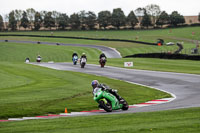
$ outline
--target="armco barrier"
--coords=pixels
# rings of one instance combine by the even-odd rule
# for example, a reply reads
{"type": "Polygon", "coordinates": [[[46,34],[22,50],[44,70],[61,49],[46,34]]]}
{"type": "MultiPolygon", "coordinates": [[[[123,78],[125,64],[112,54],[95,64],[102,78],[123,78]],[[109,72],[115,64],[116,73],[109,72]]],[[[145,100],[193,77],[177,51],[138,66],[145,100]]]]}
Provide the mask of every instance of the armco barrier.
{"type": "Polygon", "coordinates": [[[80,39],[91,40],[106,41],[114,41],[127,42],[136,43],[150,45],[157,45],[156,43],[152,43],[139,41],[130,40],[120,39],[114,39],[100,38],[93,38],[81,37],[77,37],[63,36],[50,36],[36,35],[24,35],[10,34],[0,34],[0,36],[11,36],[26,37],[39,37],[54,38],[61,38],[76,39],[80,39]]]}
{"type": "Polygon", "coordinates": [[[175,54],[161,53],[148,53],[146,54],[137,54],[125,56],[124,58],[141,57],[139,58],[153,58],[168,59],[179,59],[194,60],[200,60],[200,56],[198,55],[194,55],[180,54],[175,54]]]}

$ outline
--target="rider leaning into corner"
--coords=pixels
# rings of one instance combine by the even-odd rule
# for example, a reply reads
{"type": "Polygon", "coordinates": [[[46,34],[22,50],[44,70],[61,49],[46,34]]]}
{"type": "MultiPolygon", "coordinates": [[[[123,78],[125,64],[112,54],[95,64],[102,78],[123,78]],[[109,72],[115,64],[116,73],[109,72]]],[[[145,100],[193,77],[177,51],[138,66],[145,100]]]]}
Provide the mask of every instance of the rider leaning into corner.
{"type": "Polygon", "coordinates": [[[97,91],[99,89],[106,90],[110,93],[114,95],[119,101],[121,103],[125,102],[124,101],[122,98],[122,96],[121,98],[117,92],[117,90],[112,89],[108,86],[104,84],[101,84],[97,81],[99,80],[93,80],[91,84],[93,88],[93,96],[97,91]]]}

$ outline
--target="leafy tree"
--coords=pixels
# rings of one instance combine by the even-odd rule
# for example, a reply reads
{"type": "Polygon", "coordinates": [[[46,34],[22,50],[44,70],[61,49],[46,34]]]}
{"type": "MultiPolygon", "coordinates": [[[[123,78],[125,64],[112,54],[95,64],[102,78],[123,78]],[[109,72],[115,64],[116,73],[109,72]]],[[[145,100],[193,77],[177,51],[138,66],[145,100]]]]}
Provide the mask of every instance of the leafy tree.
{"type": "Polygon", "coordinates": [[[121,8],[116,8],[118,9],[113,9],[112,17],[111,21],[113,26],[117,27],[118,30],[120,27],[120,26],[124,26],[125,24],[126,18],[124,14],[124,13],[121,8]]]}
{"type": "Polygon", "coordinates": [[[153,27],[155,24],[157,19],[161,12],[160,7],[158,5],[154,4],[150,4],[151,5],[147,5],[145,8],[148,15],[149,14],[151,16],[153,27]]]}
{"type": "Polygon", "coordinates": [[[45,28],[50,28],[50,31],[52,27],[55,27],[55,21],[52,16],[52,12],[48,12],[44,17],[44,24],[45,28]]]}
{"type": "Polygon", "coordinates": [[[36,12],[34,18],[34,28],[35,30],[39,30],[41,27],[42,26],[43,20],[40,13],[38,12],[36,12]]]}
{"type": "Polygon", "coordinates": [[[100,28],[103,27],[104,27],[104,29],[111,24],[111,18],[112,16],[110,11],[102,11],[98,13],[98,21],[100,28]]]}
{"type": "Polygon", "coordinates": [[[80,24],[82,30],[85,30],[86,28],[86,21],[87,17],[86,16],[87,14],[85,10],[83,10],[78,13],[79,14],[80,24]]]}
{"type": "Polygon", "coordinates": [[[11,28],[11,30],[16,30],[17,26],[17,19],[16,21],[15,17],[14,13],[15,15],[14,11],[11,11],[9,14],[9,28],[11,28]]]}
{"type": "Polygon", "coordinates": [[[44,16],[49,12],[46,11],[40,11],[40,15],[44,21],[44,16]]]}
{"type": "Polygon", "coordinates": [[[69,18],[70,24],[72,29],[78,29],[79,28],[81,24],[79,14],[73,13],[75,14],[70,15],[70,20],[69,18]]]}
{"type": "Polygon", "coordinates": [[[2,16],[0,14],[0,31],[2,31],[4,27],[4,24],[2,16]]]}
{"type": "Polygon", "coordinates": [[[178,24],[182,24],[186,22],[185,21],[184,17],[177,12],[178,11],[173,11],[171,15],[170,16],[170,24],[176,27],[178,24]]]}
{"type": "Polygon", "coordinates": [[[16,10],[18,9],[14,10],[14,14],[17,21],[20,21],[23,16],[23,11],[21,10],[16,10]]]}
{"type": "Polygon", "coordinates": [[[152,25],[150,16],[148,15],[146,11],[145,10],[144,15],[141,22],[141,26],[147,27],[147,28],[152,25]]]}
{"type": "Polygon", "coordinates": [[[169,24],[169,15],[164,11],[163,11],[158,18],[156,22],[156,25],[160,25],[161,27],[166,24],[169,24]]]}
{"type": "Polygon", "coordinates": [[[58,22],[59,17],[61,13],[57,12],[58,11],[54,11],[52,12],[52,16],[54,19],[56,28],[56,30],[59,25],[58,22]]]}
{"type": "Polygon", "coordinates": [[[36,13],[35,9],[31,8],[30,8],[26,10],[27,16],[30,23],[31,28],[32,30],[32,26],[34,22],[35,13],[36,13]]]}
{"type": "Polygon", "coordinates": [[[22,17],[23,11],[21,10],[14,10],[14,15],[17,22],[17,26],[19,30],[20,24],[20,22],[22,21],[20,21],[22,17]]]}
{"type": "Polygon", "coordinates": [[[29,21],[27,17],[27,13],[24,11],[22,15],[21,22],[20,26],[24,27],[26,29],[29,25],[29,21]]]}
{"type": "Polygon", "coordinates": [[[4,22],[5,26],[5,30],[8,30],[9,26],[9,22],[8,24],[9,20],[9,14],[5,14],[4,16],[4,20],[5,24],[4,22]]]}
{"type": "Polygon", "coordinates": [[[198,19],[200,23],[200,14],[199,12],[198,19]]]}
{"type": "Polygon", "coordinates": [[[134,29],[135,25],[139,22],[133,11],[131,11],[127,17],[127,23],[132,26],[132,29],[134,29]]]}
{"type": "Polygon", "coordinates": [[[86,20],[85,24],[87,25],[89,29],[94,29],[94,28],[96,24],[97,18],[95,13],[90,11],[87,13],[86,14],[86,20]]]}
{"type": "Polygon", "coordinates": [[[58,18],[58,26],[59,28],[64,30],[69,24],[69,17],[65,14],[60,14],[58,18]]]}
{"type": "Polygon", "coordinates": [[[142,19],[144,15],[144,13],[146,9],[142,8],[138,8],[134,11],[135,13],[138,18],[139,23],[141,23],[142,19]]]}

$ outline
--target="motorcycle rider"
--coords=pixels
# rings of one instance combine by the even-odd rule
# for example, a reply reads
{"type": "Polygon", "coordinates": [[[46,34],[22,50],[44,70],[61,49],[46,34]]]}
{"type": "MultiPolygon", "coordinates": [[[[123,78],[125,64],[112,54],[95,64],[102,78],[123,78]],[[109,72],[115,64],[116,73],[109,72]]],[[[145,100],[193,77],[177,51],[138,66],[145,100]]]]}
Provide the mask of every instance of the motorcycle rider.
{"type": "Polygon", "coordinates": [[[107,60],[107,58],[103,52],[102,54],[100,54],[99,58],[99,62],[101,65],[101,67],[105,67],[104,66],[107,60]]]}
{"type": "Polygon", "coordinates": [[[76,65],[78,60],[78,54],[74,52],[72,55],[72,60],[74,65],[76,65]]]}
{"type": "Polygon", "coordinates": [[[107,59],[106,55],[103,53],[101,53],[99,57],[100,60],[102,57],[106,57],[104,58],[107,59]]]}
{"type": "Polygon", "coordinates": [[[99,57],[99,62],[101,65],[101,60],[104,56],[105,59],[105,63],[107,60],[107,58],[105,54],[103,53],[101,53],[99,57]]]}
{"type": "Polygon", "coordinates": [[[121,103],[125,102],[124,101],[122,97],[118,95],[120,94],[117,93],[117,90],[112,89],[108,86],[104,84],[101,84],[97,81],[99,80],[93,80],[91,84],[91,85],[93,88],[93,96],[98,90],[99,89],[106,90],[110,93],[114,95],[119,101],[121,103]]]}
{"type": "Polygon", "coordinates": [[[72,55],[72,59],[73,61],[73,57],[76,56],[78,57],[78,55],[75,51],[72,55]]]}
{"type": "Polygon", "coordinates": [[[85,53],[82,53],[82,55],[80,59],[81,62],[82,58],[85,58],[87,62],[87,58],[85,53]]]}
{"type": "Polygon", "coordinates": [[[37,62],[41,62],[42,58],[39,54],[36,59],[37,62]]]}

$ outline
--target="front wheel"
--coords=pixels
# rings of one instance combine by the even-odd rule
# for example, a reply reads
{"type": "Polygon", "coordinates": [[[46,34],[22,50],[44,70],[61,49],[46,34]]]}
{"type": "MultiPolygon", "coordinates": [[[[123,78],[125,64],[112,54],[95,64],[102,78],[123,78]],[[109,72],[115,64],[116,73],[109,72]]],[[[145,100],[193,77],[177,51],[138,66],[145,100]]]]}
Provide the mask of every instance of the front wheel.
{"type": "Polygon", "coordinates": [[[73,64],[76,65],[77,63],[75,60],[73,64]]]}
{"type": "Polygon", "coordinates": [[[81,63],[81,68],[84,68],[85,67],[85,63],[81,63]]]}
{"type": "Polygon", "coordinates": [[[105,65],[105,63],[101,63],[101,67],[104,67],[105,65]]]}
{"type": "Polygon", "coordinates": [[[102,100],[100,101],[99,102],[100,107],[104,109],[104,110],[108,112],[112,112],[112,107],[111,103],[107,102],[107,104],[102,100]]]}

